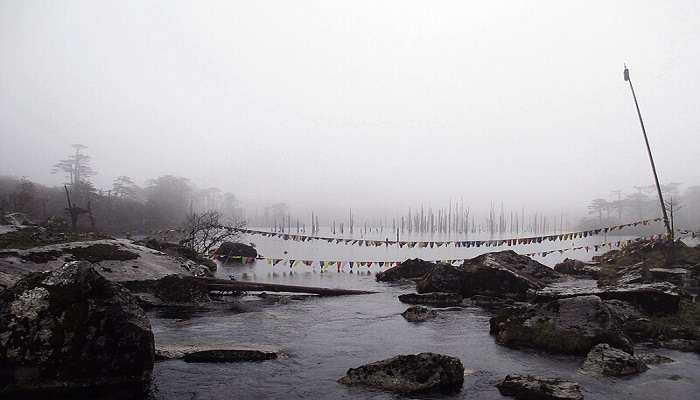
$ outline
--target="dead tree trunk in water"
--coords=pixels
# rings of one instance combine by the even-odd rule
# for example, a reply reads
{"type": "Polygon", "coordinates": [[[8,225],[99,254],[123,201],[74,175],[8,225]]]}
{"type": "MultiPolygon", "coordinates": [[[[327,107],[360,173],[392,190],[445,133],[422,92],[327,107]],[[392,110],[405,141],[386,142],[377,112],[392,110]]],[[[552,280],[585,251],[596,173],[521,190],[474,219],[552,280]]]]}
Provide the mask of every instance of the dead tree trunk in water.
{"type": "Polygon", "coordinates": [[[207,284],[210,290],[221,291],[264,291],[279,292],[302,293],[316,294],[320,296],[338,296],[349,295],[372,294],[377,292],[370,291],[343,289],[315,287],[309,287],[290,285],[237,281],[233,281],[221,279],[209,278],[196,278],[204,280],[207,284]]]}

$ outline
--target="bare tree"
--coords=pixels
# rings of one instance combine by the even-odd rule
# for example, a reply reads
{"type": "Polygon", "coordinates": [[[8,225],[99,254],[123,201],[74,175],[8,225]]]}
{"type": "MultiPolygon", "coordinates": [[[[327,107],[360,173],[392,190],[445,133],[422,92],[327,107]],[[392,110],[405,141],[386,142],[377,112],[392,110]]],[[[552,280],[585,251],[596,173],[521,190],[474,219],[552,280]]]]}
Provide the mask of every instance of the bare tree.
{"type": "Polygon", "coordinates": [[[222,214],[218,211],[211,210],[200,213],[192,210],[187,216],[184,225],[184,229],[186,237],[180,243],[200,254],[204,255],[209,253],[213,247],[224,241],[237,239],[240,235],[237,230],[245,226],[245,222],[233,222],[225,225],[222,221],[222,214]]]}

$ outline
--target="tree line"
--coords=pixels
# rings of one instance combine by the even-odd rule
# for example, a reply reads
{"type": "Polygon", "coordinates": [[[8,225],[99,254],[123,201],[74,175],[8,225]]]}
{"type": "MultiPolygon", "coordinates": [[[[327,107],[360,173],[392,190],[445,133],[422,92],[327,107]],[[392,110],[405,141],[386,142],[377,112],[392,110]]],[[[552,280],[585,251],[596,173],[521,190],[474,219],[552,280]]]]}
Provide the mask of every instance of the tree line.
{"type": "MultiPolygon", "coordinates": [[[[655,185],[648,186],[635,186],[629,191],[616,190],[611,192],[608,198],[597,198],[592,200],[587,207],[588,215],[581,219],[579,226],[584,230],[598,226],[608,226],[628,222],[660,217],[662,213],[655,185]]],[[[667,211],[676,229],[683,229],[698,230],[700,226],[700,186],[696,185],[681,189],[681,183],[671,183],[661,185],[667,211]]]]}
{"type": "Polygon", "coordinates": [[[86,153],[86,146],[78,144],[72,146],[71,155],[53,165],[52,173],[65,175],[66,180],[64,186],[50,187],[33,182],[27,178],[0,176],[0,217],[9,213],[23,213],[36,223],[52,222],[70,225],[72,214],[77,213],[77,229],[82,230],[96,230],[109,233],[140,233],[180,226],[191,218],[193,214],[216,211],[223,220],[240,223],[242,213],[236,195],[216,188],[199,188],[188,179],[180,176],[166,175],[147,180],[145,186],[140,186],[127,176],[118,176],[109,188],[97,189],[92,180],[96,173],[91,166],[90,157],[86,153]]]}

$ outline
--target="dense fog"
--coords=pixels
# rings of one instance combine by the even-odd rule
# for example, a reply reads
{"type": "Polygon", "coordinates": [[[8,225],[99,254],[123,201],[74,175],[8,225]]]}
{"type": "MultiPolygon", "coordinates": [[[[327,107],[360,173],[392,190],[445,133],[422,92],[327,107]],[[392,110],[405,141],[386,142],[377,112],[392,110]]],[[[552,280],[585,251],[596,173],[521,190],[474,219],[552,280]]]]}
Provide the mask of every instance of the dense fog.
{"type": "Polygon", "coordinates": [[[496,1],[427,3],[414,1],[291,2],[73,1],[5,1],[0,3],[0,166],[5,211],[30,211],[39,218],[52,213],[38,197],[53,198],[54,213],[64,208],[61,189],[72,178],[55,165],[76,155],[73,144],[81,144],[93,174],[83,174],[93,196],[117,196],[145,206],[159,180],[184,184],[173,219],[189,207],[236,209],[230,213],[254,225],[273,224],[268,217],[289,215],[310,224],[312,211],[326,224],[349,220],[350,210],[359,218],[385,224],[419,209],[470,211],[477,224],[486,224],[488,218],[546,215],[551,226],[597,225],[659,216],[658,199],[630,89],[622,75],[625,62],[630,69],[664,190],[679,203],[688,229],[697,228],[700,193],[698,101],[700,54],[697,50],[700,6],[696,1],[652,2],[524,2],[496,1]],[[51,195],[36,195],[44,188],[54,188],[51,195]],[[21,177],[36,187],[22,189],[21,177]],[[25,205],[22,196],[33,198],[25,205]]]}

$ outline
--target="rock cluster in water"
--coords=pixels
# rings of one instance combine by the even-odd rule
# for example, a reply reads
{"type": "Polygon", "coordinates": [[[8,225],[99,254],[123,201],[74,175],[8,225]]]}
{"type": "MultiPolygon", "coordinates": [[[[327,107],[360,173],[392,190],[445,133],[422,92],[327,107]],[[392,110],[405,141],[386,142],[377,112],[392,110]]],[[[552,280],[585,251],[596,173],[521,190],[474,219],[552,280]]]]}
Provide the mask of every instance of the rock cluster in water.
{"type": "Polygon", "coordinates": [[[554,282],[562,278],[560,274],[530,258],[510,250],[485,254],[466,261],[461,266],[455,266],[444,264],[438,265],[425,275],[417,284],[418,293],[437,292],[449,292],[458,293],[465,297],[477,295],[503,297],[521,300],[527,299],[531,290],[541,289],[548,283],[554,282]]]}

